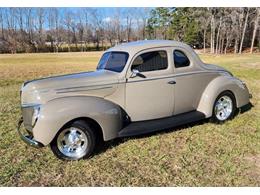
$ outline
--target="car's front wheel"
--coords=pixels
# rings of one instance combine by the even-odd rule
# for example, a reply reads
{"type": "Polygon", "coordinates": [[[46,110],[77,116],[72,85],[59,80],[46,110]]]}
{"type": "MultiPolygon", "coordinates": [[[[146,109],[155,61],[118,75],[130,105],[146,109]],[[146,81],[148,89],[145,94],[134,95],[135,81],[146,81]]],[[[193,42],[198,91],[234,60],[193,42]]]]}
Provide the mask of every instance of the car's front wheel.
{"type": "Polygon", "coordinates": [[[213,109],[212,118],[211,118],[213,122],[218,123],[222,123],[228,120],[233,118],[236,110],[236,102],[234,95],[230,92],[228,91],[224,91],[226,92],[223,92],[216,98],[213,109]]]}
{"type": "Polygon", "coordinates": [[[83,158],[87,158],[91,156],[94,150],[96,143],[96,136],[93,130],[85,121],[79,120],[78,120],[65,127],[59,131],[53,140],[50,145],[53,152],[58,158],[68,160],[78,160],[83,158]]]}

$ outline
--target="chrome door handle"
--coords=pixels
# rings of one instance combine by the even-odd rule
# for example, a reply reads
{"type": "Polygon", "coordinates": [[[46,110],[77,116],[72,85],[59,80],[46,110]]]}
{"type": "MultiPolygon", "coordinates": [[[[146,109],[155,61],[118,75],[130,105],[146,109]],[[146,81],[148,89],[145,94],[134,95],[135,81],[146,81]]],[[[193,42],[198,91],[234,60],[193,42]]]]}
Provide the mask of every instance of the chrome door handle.
{"type": "Polygon", "coordinates": [[[176,84],[176,81],[172,80],[174,81],[169,81],[168,84],[176,84]]]}

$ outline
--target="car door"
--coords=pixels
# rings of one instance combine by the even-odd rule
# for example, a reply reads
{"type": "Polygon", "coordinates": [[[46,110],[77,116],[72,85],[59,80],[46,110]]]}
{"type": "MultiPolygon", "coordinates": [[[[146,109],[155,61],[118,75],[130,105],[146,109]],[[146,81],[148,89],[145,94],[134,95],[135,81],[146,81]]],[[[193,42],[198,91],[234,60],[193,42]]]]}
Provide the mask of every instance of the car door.
{"type": "Polygon", "coordinates": [[[168,51],[163,49],[158,49],[156,50],[150,50],[144,51],[140,53],[133,58],[132,62],[128,71],[128,78],[126,84],[126,110],[132,121],[137,121],[148,120],[166,117],[173,115],[174,103],[174,87],[173,83],[171,83],[173,75],[173,70],[169,63],[169,58],[168,51]],[[138,70],[140,74],[145,76],[145,79],[137,75],[133,77],[133,70],[138,70]]]}
{"type": "Polygon", "coordinates": [[[212,74],[207,72],[200,68],[195,60],[193,60],[193,56],[191,52],[187,51],[183,48],[178,48],[172,49],[172,55],[174,67],[175,83],[176,81],[175,87],[175,91],[174,98],[175,102],[174,109],[174,115],[191,111],[196,110],[200,99],[203,92],[205,88],[210,81],[215,76],[212,74]]]}

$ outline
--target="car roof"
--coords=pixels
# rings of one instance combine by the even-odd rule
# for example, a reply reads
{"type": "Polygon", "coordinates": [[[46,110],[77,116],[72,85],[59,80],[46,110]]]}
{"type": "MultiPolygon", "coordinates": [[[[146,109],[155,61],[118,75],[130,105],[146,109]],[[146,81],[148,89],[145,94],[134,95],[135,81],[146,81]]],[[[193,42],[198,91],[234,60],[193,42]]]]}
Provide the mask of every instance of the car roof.
{"type": "Polygon", "coordinates": [[[146,49],[160,47],[171,47],[175,46],[179,47],[183,47],[187,49],[191,49],[189,48],[191,47],[186,44],[181,42],[169,40],[144,40],[140,41],[137,41],[125,43],[115,46],[109,49],[108,51],[120,51],[133,52],[135,53],[146,49]]]}

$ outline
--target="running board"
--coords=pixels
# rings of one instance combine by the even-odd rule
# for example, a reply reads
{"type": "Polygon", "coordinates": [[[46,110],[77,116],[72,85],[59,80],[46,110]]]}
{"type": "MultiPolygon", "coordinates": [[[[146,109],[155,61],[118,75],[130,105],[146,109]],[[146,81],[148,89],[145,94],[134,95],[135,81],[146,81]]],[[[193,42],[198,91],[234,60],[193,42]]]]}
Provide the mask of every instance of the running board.
{"type": "Polygon", "coordinates": [[[182,125],[201,120],[206,118],[204,114],[198,111],[187,112],[189,113],[180,114],[175,116],[159,119],[158,119],[143,121],[133,122],[128,125],[118,132],[118,137],[123,137],[132,136],[149,133],[153,132],[167,129],[182,125]]]}

